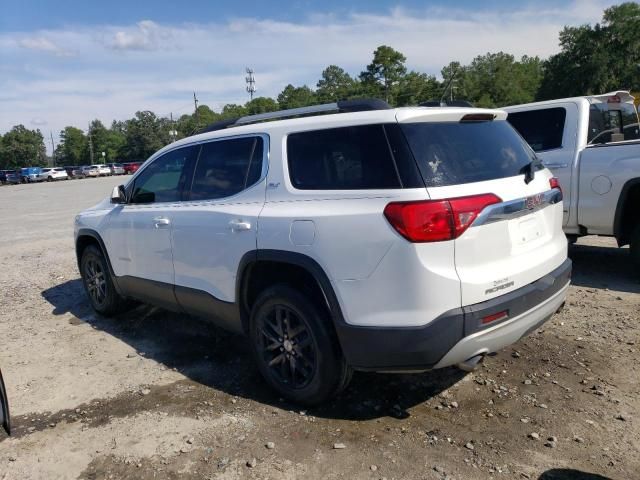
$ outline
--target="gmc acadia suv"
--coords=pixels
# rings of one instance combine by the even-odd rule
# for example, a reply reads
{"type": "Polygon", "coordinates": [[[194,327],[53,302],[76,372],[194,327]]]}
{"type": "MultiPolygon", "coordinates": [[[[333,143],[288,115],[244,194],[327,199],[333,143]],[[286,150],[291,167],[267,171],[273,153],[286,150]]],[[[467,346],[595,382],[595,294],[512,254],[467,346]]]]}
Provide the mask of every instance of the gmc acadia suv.
{"type": "Polygon", "coordinates": [[[415,107],[393,109],[383,102],[358,100],[251,116],[210,125],[203,133],[177,141],[154,154],[126,184],[115,188],[111,197],[75,217],[76,254],[84,285],[94,309],[105,316],[126,310],[130,298],[205,318],[222,327],[248,336],[259,368],[266,381],[284,397],[303,404],[318,404],[347,386],[352,370],[417,371],[456,365],[470,370],[487,354],[507,346],[541,325],[564,304],[572,269],[562,228],[562,193],[556,181],[507,121],[504,111],[446,107],[442,108],[415,107]]]}

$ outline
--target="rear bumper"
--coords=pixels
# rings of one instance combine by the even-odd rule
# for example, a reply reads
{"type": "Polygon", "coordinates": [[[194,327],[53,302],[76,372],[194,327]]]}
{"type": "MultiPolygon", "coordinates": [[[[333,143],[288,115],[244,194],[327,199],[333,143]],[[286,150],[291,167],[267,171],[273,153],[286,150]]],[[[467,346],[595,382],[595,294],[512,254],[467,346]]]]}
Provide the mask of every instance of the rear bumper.
{"type": "Polygon", "coordinates": [[[496,351],[515,342],[547,321],[564,303],[571,276],[571,262],[568,258],[562,265],[537,281],[519,289],[491,300],[447,312],[425,326],[417,327],[368,327],[354,326],[343,323],[336,326],[343,351],[350,366],[362,370],[387,371],[420,370],[444,367],[457,364],[477,355],[496,351]],[[482,317],[507,310],[509,315],[503,320],[483,326],[482,317]]]}

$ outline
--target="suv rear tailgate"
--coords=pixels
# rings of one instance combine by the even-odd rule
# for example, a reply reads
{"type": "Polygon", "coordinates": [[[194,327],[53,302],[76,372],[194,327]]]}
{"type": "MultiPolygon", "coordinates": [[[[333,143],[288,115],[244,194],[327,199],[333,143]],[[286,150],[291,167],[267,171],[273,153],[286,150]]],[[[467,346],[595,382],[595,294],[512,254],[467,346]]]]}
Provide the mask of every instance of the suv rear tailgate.
{"type": "Polygon", "coordinates": [[[456,109],[451,109],[445,121],[424,121],[420,118],[402,118],[400,123],[426,184],[429,196],[433,200],[448,200],[450,204],[460,203],[459,197],[488,196],[490,205],[483,203],[469,211],[454,211],[454,220],[459,228],[455,238],[455,267],[460,280],[462,306],[473,305],[499,296],[537,281],[561,265],[567,257],[567,242],[562,230],[562,195],[560,190],[551,185],[552,174],[543,167],[531,149],[506,121],[503,112],[488,113],[484,111],[472,114],[461,108],[457,118],[451,117],[456,109]]]}

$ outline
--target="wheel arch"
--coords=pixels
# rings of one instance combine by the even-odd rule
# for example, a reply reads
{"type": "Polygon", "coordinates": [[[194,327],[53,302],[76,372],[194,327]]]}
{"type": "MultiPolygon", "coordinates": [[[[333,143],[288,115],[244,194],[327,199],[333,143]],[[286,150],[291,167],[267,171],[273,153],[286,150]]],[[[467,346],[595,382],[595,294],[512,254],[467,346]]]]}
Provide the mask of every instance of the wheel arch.
{"type": "Polygon", "coordinates": [[[640,177],[626,181],[622,189],[617,204],[614,219],[614,234],[619,246],[623,246],[629,243],[630,237],[634,228],[640,221],[640,213],[633,214],[633,205],[640,205],[640,177]],[[632,218],[636,219],[635,223],[628,221],[632,218]]]}
{"type": "Polygon", "coordinates": [[[107,249],[99,233],[94,230],[86,228],[81,228],[78,232],[75,242],[76,257],[79,271],[81,272],[81,267],[82,253],[87,246],[91,245],[95,245],[100,249],[106,260],[110,275],[115,288],[118,293],[123,294],[118,284],[117,278],[114,272],[107,249]]]}
{"type": "MultiPolygon", "coordinates": [[[[252,280],[261,273],[261,268],[266,268],[273,272],[275,267],[278,267],[278,278],[297,272],[312,280],[320,293],[323,304],[328,310],[333,322],[334,327],[344,323],[344,319],[340,305],[330,280],[323,268],[312,258],[304,254],[288,251],[267,249],[250,251],[244,255],[240,262],[236,284],[236,300],[239,306],[243,330],[247,332],[252,301],[256,299],[252,297],[252,280]]],[[[268,280],[264,280],[264,286],[271,284],[268,280]]]]}

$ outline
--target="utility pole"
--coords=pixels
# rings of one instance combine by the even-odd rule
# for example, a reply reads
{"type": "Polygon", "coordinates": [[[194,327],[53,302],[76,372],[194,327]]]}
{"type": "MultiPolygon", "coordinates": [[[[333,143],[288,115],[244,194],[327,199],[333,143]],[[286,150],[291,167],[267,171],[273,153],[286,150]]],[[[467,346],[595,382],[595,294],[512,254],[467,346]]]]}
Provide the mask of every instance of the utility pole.
{"type": "Polygon", "coordinates": [[[53,140],[52,131],[50,131],[51,144],[52,148],[52,166],[55,167],[56,167],[55,148],[54,142],[53,140]]]}
{"type": "Polygon", "coordinates": [[[254,75],[253,77],[254,72],[252,69],[247,67],[246,70],[247,76],[245,77],[245,81],[247,85],[246,87],[246,91],[250,94],[250,99],[251,101],[256,90],[255,81],[254,75]]]}
{"type": "Polygon", "coordinates": [[[170,112],[170,122],[171,128],[169,132],[169,134],[172,140],[171,139],[172,142],[176,140],[177,134],[178,133],[176,129],[175,123],[173,119],[172,112],[170,112]]]}
{"type": "Polygon", "coordinates": [[[198,110],[198,102],[195,91],[193,94],[195,109],[195,114],[194,112],[195,117],[196,129],[199,127],[198,110]]]}
{"type": "Polygon", "coordinates": [[[93,147],[91,133],[91,126],[89,123],[88,134],[89,145],[90,155],[90,162],[93,166],[94,162],[93,147]]]}

